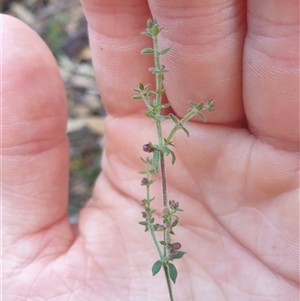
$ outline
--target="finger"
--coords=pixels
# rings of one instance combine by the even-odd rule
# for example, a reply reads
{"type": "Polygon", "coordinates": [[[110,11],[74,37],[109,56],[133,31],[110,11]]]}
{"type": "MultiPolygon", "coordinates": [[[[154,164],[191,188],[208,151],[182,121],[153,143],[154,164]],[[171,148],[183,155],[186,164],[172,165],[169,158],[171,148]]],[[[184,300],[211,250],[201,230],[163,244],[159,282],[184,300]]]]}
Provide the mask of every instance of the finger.
{"type": "MultiPolygon", "coordinates": [[[[213,5],[208,3],[183,1],[149,1],[150,7],[153,15],[164,29],[161,35],[161,48],[172,46],[171,52],[164,57],[164,63],[170,71],[166,76],[165,85],[167,89],[167,95],[172,107],[179,116],[185,115],[188,108],[188,100],[199,102],[214,98],[217,102],[216,107],[219,113],[209,117],[210,122],[231,123],[240,123],[244,116],[241,98],[241,69],[243,42],[245,29],[244,18],[244,2],[236,1],[224,4],[224,1],[214,1],[213,5]]],[[[149,38],[139,35],[145,28],[147,19],[151,16],[146,1],[116,1],[111,2],[105,1],[92,2],[83,0],[83,4],[89,24],[91,45],[94,53],[94,64],[102,97],[109,113],[123,115],[134,112],[144,107],[130,100],[132,89],[139,82],[154,84],[152,75],[148,72],[148,68],[153,65],[153,58],[149,56],[141,56],[139,52],[151,42],[149,38]]]]}
{"type": "Polygon", "coordinates": [[[244,69],[245,73],[244,78],[245,83],[244,86],[245,108],[249,127],[252,133],[270,142],[277,147],[284,147],[293,150],[297,150],[299,146],[299,27],[299,1],[295,0],[281,1],[264,1],[252,0],[248,2],[248,30],[245,47],[244,69]]]}
{"type": "Polygon", "coordinates": [[[89,26],[89,37],[93,58],[93,63],[98,84],[102,99],[108,113],[121,116],[133,113],[144,108],[143,103],[131,100],[133,94],[133,88],[137,87],[139,82],[147,83],[153,80],[151,74],[147,70],[152,64],[152,58],[140,55],[141,50],[149,45],[150,39],[140,34],[145,28],[147,19],[151,17],[147,2],[144,0],[130,0],[126,1],[120,0],[109,1],[105,0],[96,1],[82,0],[82,3],[89,26]]]}
{"type": "Polygon", "coordinates": [[[166,76],[165,85],[169,101],[172,103],[172,107],[179,116],[185,115],[188,105],[188,99],[197,102],[205,102],[211,98],[215,99],[217,113],[208,117],[208,122],[227,124],[240,123],[244,118],[241,97],[242,52],[245,30],[245,1],[172,1],[150,0],[150,7],[153,14],[164,29],[161,34],[161,48],[172,47],[171,51],[162,58],[170,71],[166,76]]]}
{"type": "MultiPolygon", "coordinates": [[[[49,50],[36,33],[16,19],[3,15],[2,19],[3,29],[2,37],[3,45],[2,71],[3,77],[2,89],[3,93],[2,120],[2,141],[1,150],[2,172],[3,222],[7,243],[26,235],[32,235],[42,231],[44,247],[52,242],[51,229],[61,237],[65,234],[62,230],[69,229],[67,214],[68,162],[68,144],[66,134],[66,102],[61,79],[54,59],[49,50]]],[[[40,244],[41,240],[37,240],[39,247],[31,241],[29,249],[34,252],[40,251],[40,244]]],[[[64,237],[64,242],[59,246],[63,246],[68,239],[64,237]]]]}

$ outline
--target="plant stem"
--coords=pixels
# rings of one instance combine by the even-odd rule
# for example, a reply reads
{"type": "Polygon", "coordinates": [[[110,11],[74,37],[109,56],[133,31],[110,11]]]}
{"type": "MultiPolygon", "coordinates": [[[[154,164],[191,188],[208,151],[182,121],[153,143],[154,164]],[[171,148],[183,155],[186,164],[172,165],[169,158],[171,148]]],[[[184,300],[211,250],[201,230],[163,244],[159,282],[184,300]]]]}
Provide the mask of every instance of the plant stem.
{"type": "MultiPolygon", "coordinates": [[[[154,49],[154,59],[155,67],[156,69],[160,69],[161,65],[160,67],[159,53],[158,40],[157,36],[152,36],[154,49]]],[[[157,73],[155,73],[156,85],[156,90],[162,90],[162,84],[163,74],[157,73]]],[[[154,105],[161,105],[161,93],[157,93],[154,101],[154,105]]]]}
{"type": "MultiPolygon", "coordinates": [[[[197,110],[193,109],[180,120],[180,124],[182,125],[193,117],[198,113],[197,110]]],[[[177,130],[179,130],[181,128],[179,124],[176,124],[175,126],[170,133],[166,140],[168,142],[170,142],[177,130]]]]}
{"type": "MultiPolygon", "coordinates": [[[[163,204],[163,208],[168,208],[167,187],[166,173],[165,164],[165,155],[161,150],[160,155],[160,165],[162,188],[163,204]]],[[[154,54],[155,69],[161,69],[159,57],[159,52],[158,41],[157,36],[153,36],[154,54]]],[[[164,240],[165,244],[163,250],[164,248],[164,260],[166,263],[169,259],[170,253],[169,255],[169,250],[167,246],[170,242],[170,235],[169,231],[166,227],[164,230],[164,240]]],[[[168,267],[164,265],[164,270],[167,283],[168,290],[170,298],[170,301],[174,301],[173,296],[172,287],[170,279],[170,275],[168,267]]],[[[161,127],[161,121],[156,119],[156,127],[158,138],[159,147],[163,147],[164,143],[163,144],[163,139],[161,127]]],[[[156,91],[161,91],[162,89],[163,73],[155,73],[156,83],[156,91]]],[[[159,107],[161,104],[161,93],[157,93],[155,99],[155,105],[159,107]]],[[[158,115],[160,115],[161,108],[159,110],[158,115]]]]}
{"type": "Polygon", "coordinates": [[[152,224],[150,225],[149,226],[149,230],[150,232],[155,245],[161,259],[163,259],[163,254],[160,248],[159,244],[157,240],[154,232],[154,228],[152,224]]]}
{"type": "Polygon", "coordinates": [[[163,266],[164,271],[167,283],[168,289],[170,300],[170,301],[174,301],[173,293],[172,291],[172,287],[170,279],[168,266],[163,266]]]}

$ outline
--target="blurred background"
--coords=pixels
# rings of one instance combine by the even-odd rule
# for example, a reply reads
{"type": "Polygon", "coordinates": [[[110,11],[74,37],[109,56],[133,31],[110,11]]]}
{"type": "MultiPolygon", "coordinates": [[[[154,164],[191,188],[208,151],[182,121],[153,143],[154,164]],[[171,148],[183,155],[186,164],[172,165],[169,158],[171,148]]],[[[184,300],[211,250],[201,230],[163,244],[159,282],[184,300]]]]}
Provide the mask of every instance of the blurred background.
{"type": "Polygon", "coordinates": [[[78,0],[2,0],[2,12],[13,16],[23,21],[35,30],[48,45],[56,59],[65,85],[68,102],[68,135],[70,142],[70,171],[69,194],[69,212],[71,221],[76,223],[78,211],[85,205],[91,194],[95,180],[101,171],[100,167],[103,139],[103,121],[105,113],[95,81],[93,72],[87,32],[87,24],[83,14],[81,6],[78,0]]]}

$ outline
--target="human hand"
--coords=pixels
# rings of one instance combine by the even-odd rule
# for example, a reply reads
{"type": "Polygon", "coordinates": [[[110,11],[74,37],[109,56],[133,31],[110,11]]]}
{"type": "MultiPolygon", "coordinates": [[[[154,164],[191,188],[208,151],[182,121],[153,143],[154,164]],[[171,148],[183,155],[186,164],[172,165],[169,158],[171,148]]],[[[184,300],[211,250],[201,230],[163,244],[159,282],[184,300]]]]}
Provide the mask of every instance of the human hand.
{"type": "MultiPolygon", "coordinates": [[[[299,164],[298,142],[299,86],[298,1],[248,1],[248,12],[245,1],[216,1],[212,3],[192,1],[149,1],[151,11],[165,30],[161,34],[161,47],[173,47],[163,59],[169,72],[164,83],[172,110],[179,116],[185,115],[190,99],[197,102],[215,98],[216,112],[207,116],[208,121],[205,125],[197,119],[187,125],[191,138],[179,132],[174,138],[177,161],[168,174],[169,196],[179,202],[184,209],[176,234],[187,254],[177,264],[179,275],[174,291],[176,300],[284,301],[297,300],[299,283],[299,202],[298,198],[299,164]]],[[[137,223],[141,218],[140,200],[145,196],[137,171],[143,169],[140,159],[143,144],[154,140],[154,128],[150,120],[143,116],[144,104],[130,99],[138,82],[153,83],[152,75],[146,70],[152,65],[152,57],[138,55],[151,41],[140,34],[151,15],[146,1],[82,1],[88,21],[93,62],[102,98],[107,109],[105,150],[102,164],[103,172],[96,183],[92,199],[80,214],[78,227],[74,228],[69,223],[67,212],[68,166],[68,144],[65,132],[66,116],[66,103],[62,84],[54,59],[36,34],[20,22],[3,15],[3,71],[2,142],[3,254],[3,284],[5,300],[81,300],[85,301],[166,300],[167,292],[163,275],[152,277],[150,269],[157,256],[150,238],[137,223]]],[[[159,205],[159,181],[157,181],[156,201],[159,205]]]]}

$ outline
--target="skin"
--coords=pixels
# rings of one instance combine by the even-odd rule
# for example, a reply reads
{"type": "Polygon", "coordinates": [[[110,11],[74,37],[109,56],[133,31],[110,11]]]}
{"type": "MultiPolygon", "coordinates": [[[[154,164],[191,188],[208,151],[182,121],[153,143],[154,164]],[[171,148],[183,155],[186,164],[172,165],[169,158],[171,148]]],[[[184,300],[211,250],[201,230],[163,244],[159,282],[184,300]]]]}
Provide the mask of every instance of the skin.
{"type": "MultiPolygon", "coordinates": [[[[147,70],[152,64],[152,56],[139,56],[140,50],[151,45],[150,39],[140,34],[152,14],[164,29],[160,37],[161,48],[172,47],[171,51],[161,59],[170,71],[165,77],[166,99],[171,103],[173,113],[182,118],[188,108],[188,100],[205,102],[211,98],[216,99],[215,114],[204,113],[209,121],[205,124],[196,118],[188,124],[190,139],[180,130],[174,138],[177,163],[171,168],[167,157],[169,198],[178,201],[183,209],[175,240],[180,242],[187,255],[176,263],[179,273],[174,292],[175,300],[216,301],[297,301],[299,294],[299,56],[299,4],[297,0],[205,1],[81,0],[89,25],[90,40],[96,77],[107,112],[104,156],[102,160],[103,173],[97,180],[91,200],[80,213],[78,225],[70,225],[67,217],[68,165],[68,142],[66,134],[66,98],[57,66],[48,48],[31,29],[12,17],[2,16],[3,65],[2,102],[2,136],[1,155],[2,177],[3,290],[4,300],[18,301],[23,300],[157,301],[168,300],[163,272],[152,278],[150,268],[158,258],[150,237],[137,223],[141,218],[140,200],[145,197],[144,187],[140,186],[141,175],[136,172],[144,168],[139,156],[145,156],[140,146],[150,141],[156,142],[154,124],[143,115],[145,108],[143,102],[131,100],[132,90],[140,82],[154,84],[152,76],[147,70]]],[[[161,208],[160,182],[158,177],[153,190],[155,208],[161,208]]],[[[165,134],[172,129],[172,121],[162,124],[165,134]]]]}

